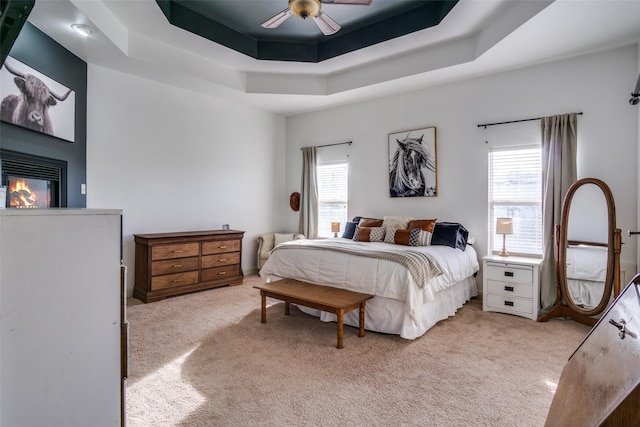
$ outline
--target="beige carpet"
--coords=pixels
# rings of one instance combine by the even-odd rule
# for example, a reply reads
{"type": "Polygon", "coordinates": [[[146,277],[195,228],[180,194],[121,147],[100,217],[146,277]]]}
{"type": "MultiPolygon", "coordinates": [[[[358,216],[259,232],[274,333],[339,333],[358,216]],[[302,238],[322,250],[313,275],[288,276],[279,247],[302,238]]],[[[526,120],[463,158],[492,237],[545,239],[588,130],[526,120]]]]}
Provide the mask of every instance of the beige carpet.
{"type": "Polygon", "coordinates": [[[260,292],[251,286],[261,280],[258,276],[248,276],[242,286],[220,288],[146,304],[133,299],[128,300],[128,318],[130,322],[130,374],[127,387],[127,414],[129,426],[373,426],[543,426],[563,366],[589,329],[571,320],[556,319],[546,323],[537,323],[524,318],[482,311],[481,302],[476,298],[459,310],[456,316],[439,323],[419,339],[412,341],[389,335],[368,332],[360,339],[355,328],[345,327],[345,349],[336,349],[335,323],[324,323],[293,308],[290,316],[284,317],[284,304],[276,301],[268,309],[266,324],[260,324],[260,292]]]}

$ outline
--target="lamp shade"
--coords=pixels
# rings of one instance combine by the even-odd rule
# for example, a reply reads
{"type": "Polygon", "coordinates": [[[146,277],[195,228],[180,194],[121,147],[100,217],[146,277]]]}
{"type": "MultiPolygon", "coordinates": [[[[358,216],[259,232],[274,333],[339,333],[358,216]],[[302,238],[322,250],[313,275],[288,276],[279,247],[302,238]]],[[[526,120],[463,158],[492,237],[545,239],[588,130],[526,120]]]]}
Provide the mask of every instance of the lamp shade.
{"type": "Polygon", "coordinates": [[[331,225],[331,231],[334,233],[336,233],[340,231],[340,222],[332,222],[331,225]]]}
{"type": "Polygon", "coordinates": [[[513,234],[513,222],[512,218],[497,218],[496,223],[496,234],[501,234],[505,235],[510,234],[508,235],[513,234]]]}

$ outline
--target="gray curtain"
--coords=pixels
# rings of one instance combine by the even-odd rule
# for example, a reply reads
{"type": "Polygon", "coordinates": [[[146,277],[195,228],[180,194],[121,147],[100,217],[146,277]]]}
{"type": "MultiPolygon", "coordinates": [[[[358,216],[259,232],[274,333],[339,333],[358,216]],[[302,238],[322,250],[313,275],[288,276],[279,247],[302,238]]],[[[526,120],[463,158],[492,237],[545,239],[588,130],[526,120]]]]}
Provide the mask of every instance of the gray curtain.
{"type": "Polygon", "coordinates": [[[569,188],[577,179],[576,155],[577,147],[577,113],[560,115],[541,118],[542,144],[542,170],[543,188],[542,203],[543,225],[543,248],[544,260],[540,279],[541,303],[542,311],[546,311],[554,304],[556,297],[557,282],[555,273],[556,259],[554,247],[555,243],[555,225],[560,223],[563,200],[569,188]]]}
{"type": "Polygon", "coordinates": [[[317,236],[318,210],[317,170],[316,155],[316,147],[304,147],[302,150],[303,166],[302,171],[301,194],[299,225],[299,233],[303,234],[309,239],[315,239],[317,236]]]}

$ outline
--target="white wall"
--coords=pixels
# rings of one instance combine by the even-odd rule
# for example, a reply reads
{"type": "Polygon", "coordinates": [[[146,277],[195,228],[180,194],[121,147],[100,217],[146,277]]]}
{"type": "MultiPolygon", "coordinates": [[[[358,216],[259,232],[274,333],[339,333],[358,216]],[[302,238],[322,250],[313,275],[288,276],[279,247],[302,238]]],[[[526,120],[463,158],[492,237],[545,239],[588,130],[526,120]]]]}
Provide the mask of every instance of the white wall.
{"type": "Polygon", "coordinates": [[[284,150],[284,118],[207,96],[89,64],[88,69],[87,200],[87,208],[123,208],[124,262],[129,266],[128,287],[133,288],[134,243],[132,234],[213,229],[219,229],[223,223],[229,223],[231,228],[245,231],[242,265],[246,275],[256,270],[256,236],[274,229],[275,196],[283,186],[284,175],[281,166],[284,150]]]}
{"type": "MultiPolygon", "coordinates": [[[[476,247],[481,257],[487,253],[487,160],[489,131],[476,126],[482,123],[507,121],[574,112],[585,112],[578,120],[578,178],[595,177],[604,180],[611,188],[615,198],[618,227],[624,230],[621,260],[636,263],[636,238],[626,238],[626,229],[635,229],[637,220],[638,112],[628,104],[630,82],[635,82],[638,68],[638,48],[634,45],[538,66],[491,75],[462,82],[296,116],[287,119],[287,159],[286,194],[299,190],[301,168],[300,147],[353,140],[350,153],[349,216],[411,215],[417,217],[436,217],[440,220],[462,222],[477,238],[476,247]],[[432,198],[391,199],[388,195],[388,166],[387,137],[389,133],[426,127],[437,126],[438,197],[432,198]]],[[[280,204],[284,228],[297,225],[297,215],[280,204]]]]}

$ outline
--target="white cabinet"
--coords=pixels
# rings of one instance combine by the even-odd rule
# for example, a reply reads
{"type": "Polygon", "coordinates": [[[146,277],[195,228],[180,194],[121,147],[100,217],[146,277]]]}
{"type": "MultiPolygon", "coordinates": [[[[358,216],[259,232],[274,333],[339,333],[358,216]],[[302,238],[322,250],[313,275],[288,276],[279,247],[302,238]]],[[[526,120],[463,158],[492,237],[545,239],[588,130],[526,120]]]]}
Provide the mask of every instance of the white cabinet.
{"type": "Polygon", "coordinates": [[[539,275],[542,259],[519,257],[505,257],[494,255],[483,256],[483,310],[512,314],[537,320],[540,300],[539,285],[539,275]]]}
{"type": "Polygon", "coordinates": [[[54,209],[0,209],[0,426],[118,426],[122,424],[121,337],[122,316],[120,266],[121,210],[54,209]]]}

